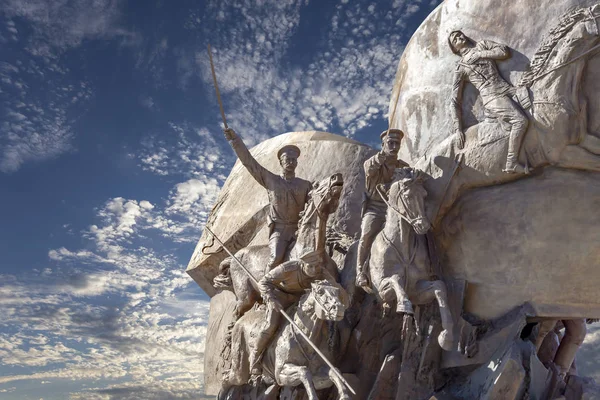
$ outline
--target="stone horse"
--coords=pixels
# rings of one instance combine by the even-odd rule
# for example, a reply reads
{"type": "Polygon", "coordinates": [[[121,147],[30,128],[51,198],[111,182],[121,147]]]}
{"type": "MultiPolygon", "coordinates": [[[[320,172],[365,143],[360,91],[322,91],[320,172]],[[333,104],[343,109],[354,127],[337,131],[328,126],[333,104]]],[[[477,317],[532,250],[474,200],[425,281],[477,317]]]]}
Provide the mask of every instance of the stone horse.
{"type": "MultiPolygon", "coordinates": [[[[278,387],[303,385],[308,395],[309,400],[318,400],[316,391],[336,385],[341,400],[350,400],[348,390],[337,376],[308,344],[290,323],[286,322],[280,330],[263,357],[263,372],[265,381],[273,384],[268,391],[275,397],[278,387]]],[[[310,291],[301,298],[299,304],[290,308],[289,313],[294,321],[329,360],[333,360],[335,355],[334,340],[332,336],[336,333],[333,322],[342,321],[347,305],[340,299],[346,296],[339,292],[345,290],[324,280],[312,283],[310,291]]],[[[223,379],[223,385],[218,397],[219,400],[235,398],[235,386],[245,385],[250,377],[248,361],[249,347],[252,336],[252,331],[257,326],[251,322],[258,316],[251,315],[261,311],[253,311],[242,317],[233,330],[232,351],[233,356],[231,368],[223,379]]]]}
{"type": "MultiPolygon", "coordinates": [[[[300,258],[307,250],[321,250],[325,249],[327,222],[329,215],[337,210],[341,193],[343,188],[343,179],[341,174],[337,173],[317,183],[312,190],[310,199],[306,206],[299,224],[297,238],[288,259],[300,258]]],[[[228,256],[220,265],[220,275],[215,278],[214,284],[217,289],[232,290],[236,296],[237,300],[235,311],[236,321],[257,302],[261,301],[261,295],[246,272],[233,260],[228,256]]],[[[236,257],[252,274],[258,282],[265,275],[267,262],[269,258],[269,249],[267,245],[261,246],[249,246],[236,252],[236,257]]],[[[333,260],[327,256],[326,267],[333,277],[338,277],[337,266],[333,260]]]]}
{"type": "MultiPolygon", "coordinates": [[[[524,74],[517,88],[517,93],[530,93],[531,105],[525,110],[530,122],[521,147],[520,162],[534,168],[550,165],[563,168],[600,171],[600,132],[589,132],[587,101],[582,90],[582,83],[588,61],[600,52],[599,22],[600,18],[600,3],[592,7],[573,10],[561,17],[559,23],[547,33],[532,59],[529,69],[524,74]]],[[[456,148],[453,138],[448,138],[430,151],[430,155],[419,160],[414,166],[439,179],[427,186],[430,198],[439,204],[439,212],[429,216],[434,226],[461,194],[470,188],[496,185],[522,178],[526,174],[506,174],[501,171],[506,155],[507,142],[501,140],[483,146],[479,140],[479,133],[485,124],[480,123],[467,129],[465,149],[461,152],[456,148]],[[458,153],[464,153],[466,167],[457,174],[448,173],[452,168],[452,161],[458,153]]],[[[499,125],[492,129],[501,130],[499,125]]],[[[528,101],[520,103],[526,106],[528,101]]]]}
{"type": "Polygon", "coordinates": [[[370,270],[370,278],[373,287],[387,308],[396,300],[396,311],[411,314],[413,313],[412,305],[422,305],[437,301],[441,317],[443,330],[438,337],[439,345],[446,350],[453,350],[453,318],[448,307],[447,288],[443,281],[433,277],[425,233],[432,227],[425,215],[425,198],[427,193],[423,186],[426,174],[418,170],[405,168],[398,171],[397,178],[391,185],[388,192],[388,206],[384,228],[376,237],[372,245],[369,262],[370,270]]]}

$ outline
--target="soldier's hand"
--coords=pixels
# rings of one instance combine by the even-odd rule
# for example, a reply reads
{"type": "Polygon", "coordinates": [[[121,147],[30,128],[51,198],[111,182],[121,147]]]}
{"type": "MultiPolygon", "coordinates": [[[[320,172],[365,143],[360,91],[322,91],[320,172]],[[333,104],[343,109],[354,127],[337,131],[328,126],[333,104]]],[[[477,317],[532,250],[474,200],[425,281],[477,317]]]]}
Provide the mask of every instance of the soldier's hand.
{"type": "Polygon", "coordinates": [[[224,133],[227,140],[229,141],[233,140],[238,137],[237,136],[234,130],[230,128],[226,128],[228,129],[224,129],[224,133]]]}
{"type": "Polygon", "coordinates": [[[455,133],[455,138],[454,138],[456,146],[459,148],[457,149],[462,149],[464,148],[466,139],[465,136],[464,132],[462,130],[458,129],[455,133]]]}

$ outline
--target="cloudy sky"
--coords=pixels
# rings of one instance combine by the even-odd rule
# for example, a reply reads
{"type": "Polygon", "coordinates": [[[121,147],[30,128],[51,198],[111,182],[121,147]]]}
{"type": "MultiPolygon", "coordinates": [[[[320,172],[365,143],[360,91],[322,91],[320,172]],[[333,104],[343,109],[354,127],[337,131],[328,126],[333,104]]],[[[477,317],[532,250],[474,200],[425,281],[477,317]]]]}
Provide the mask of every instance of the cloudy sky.
{"type": "Polygon", "coordinates": [[[211,81],[205,45],[211,43],[228,120],[249,145],[287,131],[326,130],[376,145],[379,132],[386,128],[386,112],[396,67],[406,42],[426,15],[437,5],[438,0],[231,0],[193,1],[135,0],[0,0],[0,276],[0,399],[203,399],[203,356],[209,299],[184,272],[208,213],[235,159],[220,130],[220,116],[211,81]]]}
{"type": "Polygon", "coordinates": [[[211,1],[115,0],[0,0],[0,245],[0,399],[41,399],[202,398],[203,355],[209,299],[184,271],[212,204],[235,159],[220,130],[220,116],[211,82],[205,45],[211,43],[228,120],[249,145],[287,131],[324,130],[374,144],[384,127],[392,82],[403,47],[425,16],[438,4],[436,0],[351,1],[347,0],[215,0],[211,1]]]}

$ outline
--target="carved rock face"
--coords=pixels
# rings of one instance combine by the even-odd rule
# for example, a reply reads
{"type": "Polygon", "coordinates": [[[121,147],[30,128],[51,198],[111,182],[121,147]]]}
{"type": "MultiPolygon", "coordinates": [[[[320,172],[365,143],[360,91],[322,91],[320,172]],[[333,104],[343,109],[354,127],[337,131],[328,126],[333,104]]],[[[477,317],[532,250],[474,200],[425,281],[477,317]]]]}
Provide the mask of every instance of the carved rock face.
{"type": "MultiPolygon", "coordinates": [[[[536,112],[525,135],[525,141],[535,139],[531,129],[537,129],[538,139],[547,145],[539,151],[547,161],[530,176],[509,175],[502,172],[507,155],[509,130],[486,114],[481,95],[470,82],[463,89],[462,118],[467,143],[464,151],[452,145],[453,127],[451,102],[454,73],[461,58],[450,50],[448,35],[457,29],[476,42],[487,40],[508,46],[511,58],[495,61],[501,77],[511,85],[517,85],[550,30],[559,24],[561,16],[570,10],[597,4],[596,0],[557,0],[548,8],[537,1],[489,0],[447,0],[424,21],[407,46],[399,63],[389,114],[397,107],[395,120],[390,124],[406,133],[399,156],[432,176],[426,185],[428,193],[426,208],[434,229],[446,279],[466,279],[465,310],[483,318],[494,318],[525,302],[531,302],[537,315],[548,317],[585,317],[600,316],[600,300],[596,294],[600,283],[600,214],[598,210],[600,191],[600,157],[581,148],[580,141],[599,142],[600,122],[600,55],[592,55],[578,74],[569,68],[559,69],[556,80],[544,87],[538,87],[533,99],[536,112]],[[449,184],[456,152],[465,152],[464,162],[449,184]],[[559,104],[562,95],[566,102],[557,106],[535,105],[536,101],[549,100],[559,104]],[[581,117],[565,118],[572,105],[581,117]],[[577,102],[581,97],[587,100],[587,112],[583,103],[577,102]],[[558,85],[564,85],[564,92],[557,91],[558,85]],[[568,158],[564,149],[570,146],[568,158]]],[[[569,43],[565,40],[556,54],[566,56],[557,65],[577,56],[584,48],[569,53],[569,43]]],[[[592,22],[575,27],[579,32],[592,32],[599,27],[592,22]]]]}
{"type": "MultiPolygon", "coordinates": [[[[511,51],[510,58],[497,62],[501,76],[512,85],[517,84],[548,30],[559,22],[559,17],[571,8],[591,6],[598,2],[593,0],[558,0],[552,2],[552,7],[546,7],[536,0],[446,0],[422,23],[406,47],[399,63],[388,114],[392,115],[398,90],[400,94],[394,121],[390,125],[405,131],[400,157],[412,166],[433,147],[453,133],[449,100],[452,93],[453,74],[460,57],[454,54],[449,47],[448,36],[452,31],[460,30],[473,40],[490,40],[508,46],[511,51]]],[[[467,128],[485,119],[481,96],[470,83],[465,89],[463,100],[463,117],[467,128]]],[[[590,109],[600,109],[600,99],[598,95],[600,87],[596,74],[600,65],[600,56],[591,60],[592,71],[587,71],[584,90],[591,102],[590,109]]],[[[589,122],[591,132],[600,132],[600,115],[592,115],[589,122]]]]}
{"type": "MultiPolygon", "coordinates": [[[[287,133],[262,142],[250,151],[261,165],[273,172],[278,174],[281,169],[276,155],[279,148],[287,144],[297,145],[301,151],[295,176],[314,182],[329,178],[336,173],[342,173],[343,186],[338,186],[336,182],[330,182],[333,189],[330,199],[321,205],[335,211],[328,223],[351,236],[356,235],[360,229],[360,210],[364,185],[363,162],[375,152],[370,147],[344,137],[328,133],[311,131],[287,133]]],[[[229,250],[234,252],[249,245],[264,245],[268,243],[267,215],[268,199],[266,190],[258,184],[238,161],[233,168],[220,193],[216,203],[208,219],[208,225],[226,244],[229,250]]],[[[214,277],[218,275],[218,264],[226,257],[226,253],[222,251],[216,254],[202,254],[201,247],[210,244],[207,232],[202,235],[188,265],[187,272],[210,297],[216,293],[212,285],[214,277]]],[[[207,249],[208,253],[216,251],[216,246],[207,249]]]]}

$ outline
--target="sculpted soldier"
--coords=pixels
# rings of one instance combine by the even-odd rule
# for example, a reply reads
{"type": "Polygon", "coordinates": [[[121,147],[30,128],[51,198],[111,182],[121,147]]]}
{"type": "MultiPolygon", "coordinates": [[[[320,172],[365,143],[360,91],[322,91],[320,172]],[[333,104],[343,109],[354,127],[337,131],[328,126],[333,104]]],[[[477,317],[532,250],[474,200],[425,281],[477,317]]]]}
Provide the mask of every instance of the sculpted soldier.
{"type": "Polygon", "coordinates": [[[317,280],[326,280],[340,289],[340,301],[348,307],[348,299],[345,290],[338,284],[333,276],[324,267],[326,261],[324,252],[311,251],[301,256],[300,260],[290,260],[276,267],[267,273],[259,282],[259,289],[267,308],[267,314],[250,357],[251,375],[256,376],[261,374],[260,361],[263,353],[277,332],[283,317],[279,311],[287,308],[297,302],[307,290],[311,288],[311,283],[317,280]]]}
{"type": "Polygon", "coordinates": [[[407,163],[397,158],[404,133],[398,129],[390,129],[381,133],[382,147],[381,151],[367,160],[364,165],[366,189],[361,226],[361,235],[358,246],[357,265],[356,285],[365,288],[369,287],[368,270],[368,257],[374,238],[384,225],[387,206],[377,190],[377,185],[390,183],[393,179],[395,170],[402,167],[408,167],[407,163]]]}
{"type": "Polygon", "coordinates": [[[462,58],[456,68],[452,96],[454,129],[458,139],[458,147],[463,149],[465,140],[461,122],[462,102],[462,91],[466,81],[471,82],[480,93],[486,113],[491,116],[497,118],[503,128],[510,131],[506,164],[504,172],[509,173],[518,173],[527,172],[526,168],[518,163],[519,152],[524,135],[527,131],[528,119],[519,105],[511,99],[517,89],[505,81],[499,73],[495,60],[503,60],[510,57],[510,52],[507,46],[488,41],[474,42],[460,31],[455,31],[450,34],[448,39],[451,50],[462,58]]]}
{"type": "Polygon", "coordinates": [[[294,176],[300,151],[298,147],[291,145],[283,146],[277,154],[282,169],[280,175],[276,175],[259,164],[253,157],[243,142],[231,128],[223,131],[227,139],[237,155],[240,161],[259,184],[267,189],[270,205],[269,216],[268,214],[270,259],[267,267],[267,271],[278,265],[283,261],[289,246],[293,242],[299,219],[300,212],[304,209],[311,187],[311,182],[294,176]]]}

